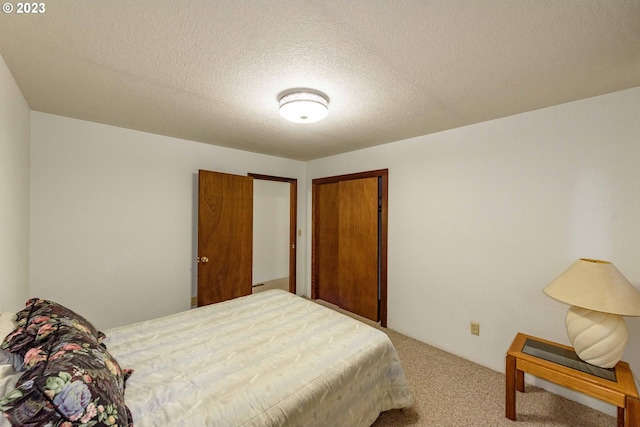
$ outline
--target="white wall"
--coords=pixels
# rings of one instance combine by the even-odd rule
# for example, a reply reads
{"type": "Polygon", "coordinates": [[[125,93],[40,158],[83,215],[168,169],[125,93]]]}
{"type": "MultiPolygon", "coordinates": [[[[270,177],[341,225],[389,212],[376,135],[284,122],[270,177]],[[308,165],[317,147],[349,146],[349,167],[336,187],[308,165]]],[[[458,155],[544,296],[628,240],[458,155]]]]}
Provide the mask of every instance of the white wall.
{"type": "Polygon", "coordinates": [[[28,297],[29,275],[29,213],[30,133],[30,109],[1,55],[0,55],[0,311],[12,311],[23,307],[28,297]]]}
{"type": "MultiPolygon", "coordinates": [[[[388,167],[389,171],[388,326],[394,330],[504,373],[505,351],[518,331],[565,343],[564,315],[568,307],[543,295],[543,287],[581,256],[611,260],[636,287],[640,288],[640,87],[607,95],[315,161],[307,163],[307,218],[310,224],[311,179],[388,167]],[[474,336],[469,333],[471,320],[481,323],[481,336],[474,336]]],[[[624,357],[636,372],[640,372],[640,319],[626,318],[631,337],[624,357]]],[[[611,408],[585,399],[586,403],[609,412],[611,408]]]]}
{"type": "MultiPolygon", "coordinates": [[[[567,343],[563,324],[566,306],[543,295],[542,288],[580,256],[611,260],[636,286],[640,288],[640,119],[640,87],[625,91],[315,161],[303,163],[227,149],[34,112],[31,117],[31,295],[52,298],[84,311],[103,329],[188,308],[194,289],[196,175],[199,168],[242,174],[251,172],[299,178],[299,228],[305,230],[298,240],[298,292],[309,295],[311,184],[313,178],[384,168],[389,168],[389,327],[496,370],[504,371],[504,355],[515,333],[520,331],[567,343]],[[481,336],[469,335],[469,321],[481,323],[481,336]]],[[[631,337],[624,358],[640,373],[640,318],[626,318],[631,337]]],[[[569,393],[571,397],[610,412],[610,408],[569,393]]],[[[17,211],[29,212],[22,201],[17,211]]],[[[24,160],[10,161],[22,168],[24,160]]],[[[1,192],[9,187],[0,182],[1,192]]]]}
{"type": "MultiPolygon", "coordinates": [[[[31,159],[31,266],[30,295],[58,301],[86,315],[100,328],[105,329],[190,308],[190,297],[196,293],[197,208],[197,172],[202,169],[245,175],[249,172],[270,175],[281,175],[299,179],[302,194],[304,187],[304,163],[182,140],[41,113],[32,112],[31,159]]],[[[304,251],[298,251],[300,283],[304,282],[304,251]]]]}
{"type": "Polygon", "coordinates": [[[290,204],[290,184],[286,182],[271,181],[255,179],[254,184],[253,217],[253,284],[257,284],[272,280],[288,277],[289,272],[290,204]]]}

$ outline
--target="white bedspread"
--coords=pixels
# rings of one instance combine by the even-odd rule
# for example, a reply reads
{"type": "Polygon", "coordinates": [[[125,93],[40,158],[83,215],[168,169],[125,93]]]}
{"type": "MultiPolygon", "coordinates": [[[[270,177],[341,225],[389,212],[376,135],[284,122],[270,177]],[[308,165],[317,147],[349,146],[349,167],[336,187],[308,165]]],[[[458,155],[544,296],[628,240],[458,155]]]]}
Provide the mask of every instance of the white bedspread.
{"type": "Polygon", "coordinates": [[[127,382],[125,397],[136,426],[257,426],[371,426],[381,411],[412,405],[412,398],[396,351],[386,334],[351,318],[286,292],[274,290],[106,331],[107,347],[123,368],[134,368],[134,372],[127,382]]]}

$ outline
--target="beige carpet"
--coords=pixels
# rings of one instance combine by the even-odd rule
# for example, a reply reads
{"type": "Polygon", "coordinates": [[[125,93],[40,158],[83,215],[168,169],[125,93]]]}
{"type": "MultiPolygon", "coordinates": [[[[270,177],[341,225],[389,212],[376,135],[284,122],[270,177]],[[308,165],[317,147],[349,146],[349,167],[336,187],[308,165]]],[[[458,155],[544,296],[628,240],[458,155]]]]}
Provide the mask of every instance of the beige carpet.
{"type": "Polygon", "coordinates": [[[402,362],[415,402],[412,407],[401,410],[393,410],[382,413],[372,427],[400,427],[404,426],[473,427],[496,426],[523,427],[572,426],[580,427],[617,426],[615,418],[543,390],[527,385],[524,393],[517,393],[517,422],[505,418],[505,374],[494,371],[425,344],[389,329],[381,328],[375,323],[351,314],[323,301],[315,301],[357,318],[386,332],[392,341],[402,362]]]}

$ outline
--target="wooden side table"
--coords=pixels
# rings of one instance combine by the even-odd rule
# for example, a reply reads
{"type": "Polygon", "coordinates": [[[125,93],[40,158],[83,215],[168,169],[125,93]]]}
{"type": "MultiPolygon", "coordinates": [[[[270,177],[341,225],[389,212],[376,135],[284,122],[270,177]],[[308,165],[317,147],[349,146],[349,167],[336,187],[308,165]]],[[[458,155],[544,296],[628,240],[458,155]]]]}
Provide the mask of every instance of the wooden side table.
{"type": "Polygon", "coordinates": [[[599,368],[582,361],[576,356],[573,348],[518,332],[506,355],[506,417],[516,421],[516,390],[524,393],[524,372],[612,404],[618,407],[617,427],[640,427],[640,401],[637,389],[628,363],[621,361],[612,369],[599,368]]]}

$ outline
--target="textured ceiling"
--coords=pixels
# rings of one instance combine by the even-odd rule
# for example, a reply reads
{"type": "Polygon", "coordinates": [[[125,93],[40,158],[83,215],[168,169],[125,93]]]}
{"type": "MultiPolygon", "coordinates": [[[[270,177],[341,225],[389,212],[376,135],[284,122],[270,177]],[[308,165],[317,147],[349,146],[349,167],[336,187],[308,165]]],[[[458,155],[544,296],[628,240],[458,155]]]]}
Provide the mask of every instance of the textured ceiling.
{"type": "Polygon", "coordinates": [[[45,2],[45,14],[0,14],[0,51],[32,110],[294,159],[308,160],[475,123],[628,88],[640,86],[640,0],[244,0],[58,0],[45,2]],[[312,124],[292,124],[278,116],[277,94],[294,87],[307,87],[322,91],[330,97],[330,113],[326,120],[312,124]]]}

